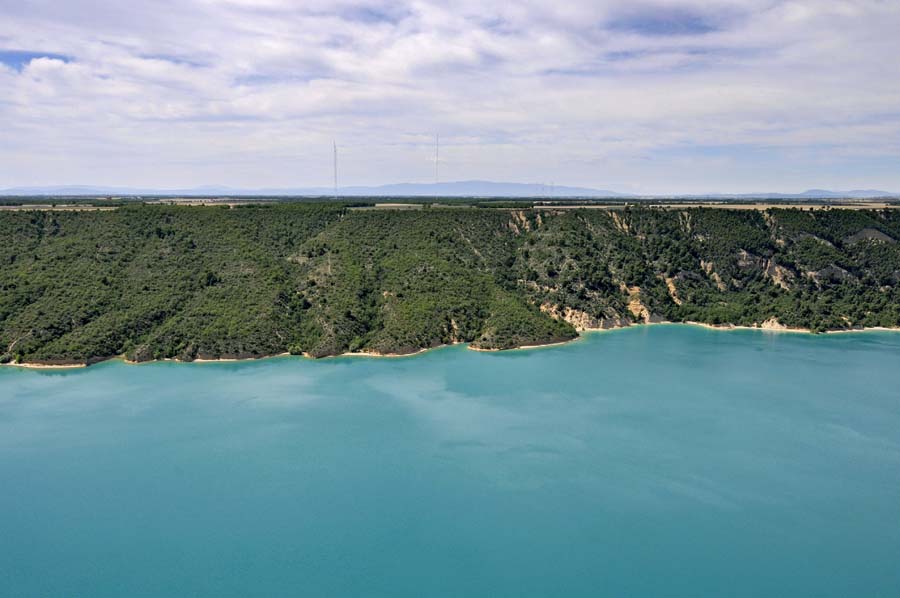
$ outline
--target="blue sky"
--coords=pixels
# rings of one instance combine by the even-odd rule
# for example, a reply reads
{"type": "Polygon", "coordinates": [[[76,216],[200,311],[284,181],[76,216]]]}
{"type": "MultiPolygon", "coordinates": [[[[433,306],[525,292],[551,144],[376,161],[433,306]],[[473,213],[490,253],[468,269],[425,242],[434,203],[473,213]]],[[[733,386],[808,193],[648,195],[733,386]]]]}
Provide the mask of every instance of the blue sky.
{"type": "Polygon", "coordinates": [[[56,60],[64,62],[68,62],[70,58],[66,56],[47,52],[35,51],[11,50],[4,50],[0,49],[0,63],[18,72],[20,72],[31,63],[32,60],[43,58],[56,60]]]}
{"type": "Polygon", "coordinates": [[[0,2],[0,114],[4,142],[0,146],[0,188],[25,185],[94,184],[167,188],[217,184],[239,187],[299,187],[331,184],[331,140],[340,145],[342,185],[426,182],[433,178],[433,138],[440,132],[442,180],[480,179],[565,184],[644,193],[799,191],[808,188],[878,188],[900,192],[900,2],[893,0],[657,0],[542,2],[431,2],[241,0],[61,1],[0,2]]]}

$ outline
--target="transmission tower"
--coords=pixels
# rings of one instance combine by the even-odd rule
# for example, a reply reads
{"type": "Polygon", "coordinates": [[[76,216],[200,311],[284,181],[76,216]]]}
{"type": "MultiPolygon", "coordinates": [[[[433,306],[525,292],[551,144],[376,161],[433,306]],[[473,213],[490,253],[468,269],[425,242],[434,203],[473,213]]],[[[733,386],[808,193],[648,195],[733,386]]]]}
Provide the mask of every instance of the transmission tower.
{"type": "Polygon", "coordinates": [[[435,184],[437,185],[439,182],[439,133],[437,133],[435,139],[435,155],[434,159],[435,167],[435,184]]]}

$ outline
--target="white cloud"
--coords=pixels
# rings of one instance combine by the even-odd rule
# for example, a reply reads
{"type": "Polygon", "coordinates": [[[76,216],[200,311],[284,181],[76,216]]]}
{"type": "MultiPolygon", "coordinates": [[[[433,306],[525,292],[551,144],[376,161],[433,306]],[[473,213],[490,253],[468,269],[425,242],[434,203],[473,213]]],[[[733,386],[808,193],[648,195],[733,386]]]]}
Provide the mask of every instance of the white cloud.
{"type": "Polygon", "coordinates": [[[323,2],[196,0],[192,2],[33,2],[0,7],[7,32],[0,51],[15,50],[64,56],[70,59],[35,58],[20,69],[0,65],[0,118],[5,128],[0,154],[0,186],[78,182],[166,187],[216,183],[240,186],[296,186],[328,183],[331,138],[342,145],[342,172],[346,184],[428,180],[431,134],[441,131],[445,178],[540,180],[653,192],[734,191],[829,185],[900,188],[900,73],[899,4],[874,0],[723,1],[675,0],[505,4],[464,0],[451,7],[435,2],[323,2]],[[770,169],[759,154],[791,156],[794,171],[770,169]]]}

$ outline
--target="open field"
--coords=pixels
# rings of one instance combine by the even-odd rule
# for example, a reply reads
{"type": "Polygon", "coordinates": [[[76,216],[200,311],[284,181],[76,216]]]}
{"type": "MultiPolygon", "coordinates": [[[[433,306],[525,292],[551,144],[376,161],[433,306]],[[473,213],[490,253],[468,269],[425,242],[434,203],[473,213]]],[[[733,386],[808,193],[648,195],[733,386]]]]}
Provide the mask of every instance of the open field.
{"type": "Polygon", "coordinates": [[[620,210],[626,207],[634,207],[672,209],[701,208],[716,208],[724,210],[757,210],[761,211],[775,209],[819,210],[831,209],[852,210],[881,210],[887,208],[900,208],[900,204],[892,204],[885,202],[858,202],[850,203],[842,202],[826,203],[802,202],[778,203],[780,202],[758,203],[700,202],[683,203],[685,202],[657,203],[628,202],[628,204],[602,205],[598,204],[560,205],[553,204],[535,205],[535,209],[587,209],[620,210]]]}
{"type": "Polygon", "coordinates": [[[86,204],[59,204],[55,205],[51,204],[26,204],[24,205],[0,205],[0,211],[105,211],[117,209],[118,206],[97,206],[86,204]]]}
{"type": "Polygon", "coordinates": [[[399,203],[395,202],[391,203],[385,202],[387,203],[375,203],[371,205],[361,206],[355,206],[350,209],[358,210],[389,209],[401,210],[418,209],[423,209],[426,204],[420,203],[399,203]]]}

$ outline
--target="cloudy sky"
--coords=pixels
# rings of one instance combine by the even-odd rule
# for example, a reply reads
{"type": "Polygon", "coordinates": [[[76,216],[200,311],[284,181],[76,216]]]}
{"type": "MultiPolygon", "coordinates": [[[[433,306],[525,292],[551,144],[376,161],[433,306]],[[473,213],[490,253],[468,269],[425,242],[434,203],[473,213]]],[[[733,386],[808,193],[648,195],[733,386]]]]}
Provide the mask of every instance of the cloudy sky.
{"type": "Polygon", "coordinates": [[[0,186],[74,184],[181,187],[209,184],[254,187],[331,185],[331,140],[340,146],[341,185],[432,181],[435,132],[441,133],[441,180],[483,179],[564,184],[646,193],[797,191],[811,187],[900,189],[900,0],[572,0],[565,2],[424,1],[224,0],[0,0],[0,186]]]}

